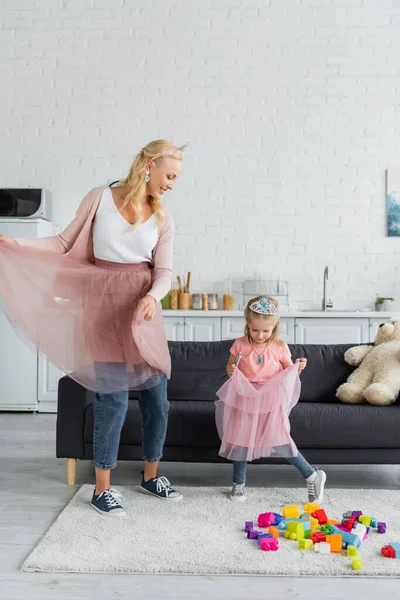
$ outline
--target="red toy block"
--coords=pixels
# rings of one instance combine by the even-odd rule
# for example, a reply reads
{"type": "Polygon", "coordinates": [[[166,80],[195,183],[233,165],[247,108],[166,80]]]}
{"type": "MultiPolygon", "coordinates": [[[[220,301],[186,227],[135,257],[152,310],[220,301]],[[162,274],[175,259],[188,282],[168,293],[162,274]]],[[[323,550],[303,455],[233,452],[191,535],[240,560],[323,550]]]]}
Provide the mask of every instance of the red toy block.
{"type": "Polygon", "coordinates": [[[389,545],[382,547],[381,551],[382,555],[386,557],[387,558],[396,558],[396,553],[393,547],[389,545]]]}
{"type": "Polygon", "coordinates": [[[324,525],[327,524],[328,520],[328,518],[324,510],[325,509],[319,509],[312,513],[312,518],[313,516],[317,520],[320,525],[324,525]]]}
{"type": "Polygon", "coordinates": [[[326,540],[326,536],[327,537],[324,533],[316,531],[318,532],[312,532],[308,539],[310,539],[314,544],[327,541],[326,540]]]}
{"type": "Polygon", "coordinates": [[[356,519],[355,517],[351,517],[353,518],[343,520],[343,526],[347,529],[345,530],[351,531],[356,521],[356,519]]]}

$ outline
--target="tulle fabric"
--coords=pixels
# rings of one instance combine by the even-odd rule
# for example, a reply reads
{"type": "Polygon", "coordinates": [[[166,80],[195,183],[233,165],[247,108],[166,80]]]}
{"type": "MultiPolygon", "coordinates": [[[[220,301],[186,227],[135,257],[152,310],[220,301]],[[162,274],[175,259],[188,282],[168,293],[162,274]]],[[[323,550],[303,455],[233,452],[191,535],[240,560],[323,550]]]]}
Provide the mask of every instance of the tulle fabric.
{"type": "Polygon", "coordinates": [[[286,457],[293,457],[298,455],[298,450],[290,434],[289,413],[300,397],[300,383],[297,364],[289,368],[282,371],[263,384],[251,384],[238,368],[233,375],[217,392],[219,400],[215,402],[216,408],[216,423],[221,442],[219,455],[231,460],[244,461],[250,461],[263,457],[277,456],[286,457]]]}
{"type": "Polygon", "coordinates": [[[3,244],[0,248],[0,308],[6,315],[17,333],[44,353],[50,362],[88,389],[106,394],[128,389],[142,389],[157,386],[163,376],[170,377],[170,357],[162,319],[161,306],[157,303],[155,317],[150,321],[134,320],[134,313],[138,302],[151,288],[151,268],[147,263],[125,264],[97,261],[93,264],[82,262],[68,256],[46,250],[3,244]]]}

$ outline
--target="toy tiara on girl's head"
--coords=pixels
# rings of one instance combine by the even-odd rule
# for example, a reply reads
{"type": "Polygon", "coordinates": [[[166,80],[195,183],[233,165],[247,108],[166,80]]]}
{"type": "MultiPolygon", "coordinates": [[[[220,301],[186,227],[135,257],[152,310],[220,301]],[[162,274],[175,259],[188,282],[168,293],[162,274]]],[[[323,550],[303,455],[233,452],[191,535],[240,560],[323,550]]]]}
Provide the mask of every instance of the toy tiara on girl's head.
{"type": "Polygon", "coordinates": [[[249,307],[251,311],[259,314],[268,315],[274,315],[278,312],[277,308],[268,298],[264,296],[263,298],[259,300],[252,303],[249,307]]]}

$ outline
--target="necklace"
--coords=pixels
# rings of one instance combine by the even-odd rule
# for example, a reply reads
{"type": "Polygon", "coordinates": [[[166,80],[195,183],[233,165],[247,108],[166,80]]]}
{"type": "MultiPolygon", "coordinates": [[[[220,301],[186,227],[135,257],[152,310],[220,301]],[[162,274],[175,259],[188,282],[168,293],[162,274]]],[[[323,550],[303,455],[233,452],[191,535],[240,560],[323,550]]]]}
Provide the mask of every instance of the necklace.
{"type": "Polygon", "coordinates": [[[263,356],[265,352],[268,345],[268,343],[262,351],[263,352],[259,353],[252,343],[252,341],[250,341],[251,346],[252,346],[254,351],[257,355],[257,357],[256,361],[258,365],[262,365],[264,361],[264,360],[263,356]]]}

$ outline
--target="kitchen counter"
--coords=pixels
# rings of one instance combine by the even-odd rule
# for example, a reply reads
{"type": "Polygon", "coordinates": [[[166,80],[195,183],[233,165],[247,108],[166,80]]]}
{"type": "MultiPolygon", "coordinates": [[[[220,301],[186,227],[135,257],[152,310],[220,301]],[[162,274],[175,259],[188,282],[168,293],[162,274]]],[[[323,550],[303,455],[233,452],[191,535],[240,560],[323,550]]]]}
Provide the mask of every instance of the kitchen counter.
{"type": "MultiPolygon", "coordinates": [[[[363,311],[339,311],[331,310],[325,311],[295,311],[281,312],[280,315],[283,318],[367,318],[382,318],[384,321],[392,318],[400,318],[400,311],[394,311],[390,312],[369,310],[363,311]]],[[[165,309],[162,314],[165,316],[178,317],[176,316],[185,317],[244,317],[244,310],[239,310],[228,311],[220,310],[210,310],[206,311],[200,310],[173,310],[165,309]]]]}

